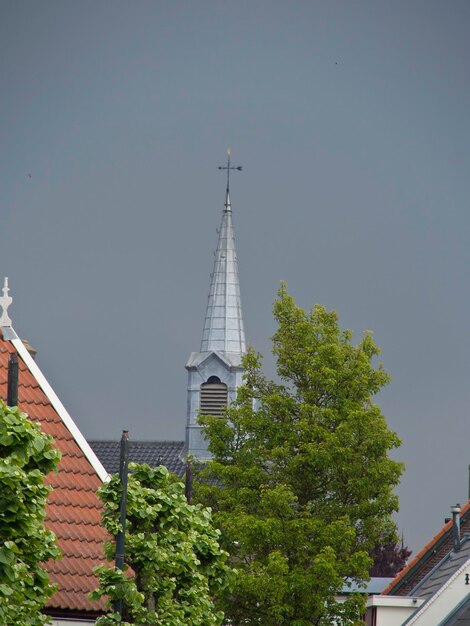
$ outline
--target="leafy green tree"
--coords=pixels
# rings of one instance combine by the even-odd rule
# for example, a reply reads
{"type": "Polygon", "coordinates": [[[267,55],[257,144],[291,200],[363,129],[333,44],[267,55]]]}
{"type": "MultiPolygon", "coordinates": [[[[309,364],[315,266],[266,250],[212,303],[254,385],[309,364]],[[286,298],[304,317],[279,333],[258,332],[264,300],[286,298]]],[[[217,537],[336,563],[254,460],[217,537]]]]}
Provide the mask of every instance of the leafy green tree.
{"type": "Polygon", "coordinates": [[[48,618],[39,612],[56,588],[50,584],[48,574],[40,564],[50,559],[58,558],[60,554],[55,542],[55,535],[44,527],[46,501],[50,488],[45,485],[44,478],[49,472],[56,470],[61,455],[53,446],[52,438],[42,433],[38,425],[31,422],[25,413],[20,413],[17,407],[9,407],[0,400],[0,611],[0,625],[5,626],[37,626],[46,622],[48,618]]]}
{"type": "Polygon", "coordinates": [[[357,346],[352,344],[352,332],[339,329],[337,314],[317,305],[309,313],[298,307],[283,285],[274,304],[274,315],[279,325],[272,342],[280,383],[267,380],[261,371],[260,357],[250,351],[244,360],[244,385],[239,389],[237,400],[228,407],[225,417],[201,416],[213,458],[202,472],[198,487],[198,499],[214,509],[214,522],[222,531],[223,545],[232,554],[238,573],[231,591],[224,594],[222,605],[230,623],[270,626],[297,626],[359,623],[365,600],[358,594],[351,594],[343,604],[334,600],[345,584],[367,581],[372,561],[370,554],[376,545],[396,540],[395,527],[391,517],[398,504],[393,491],[402,472],[402,465],[388,457],[388,453],[400,444],[397,435],[389,430],[379,407],[371,399],[389,380],[388,374],[375,361],[379,351],[367,331],[357,346]]]}
{"type": "MultiPolygon", "coordinates": [[[[153,469],[146,465],[131,464],[128,486],[125,559],[127,571],[121,572],[113,567],[101,566],[96,569],[100,580],[100,589],[92,593],[93,599],[98,599],[104,595],[108,597],[110,612],[95,623],[102,626],[121,623],[119,614],[111,611],[111,606],[117,599],[123,599],[124,609],[123,624],[162,626],[215,626],[222,623],[223,613],[215,609],[212,596],[227,584],[231,571],[227,564],[228,554],[219,547],[220,532],[212,527],[210,510],[200,505],[189,505],[184,494],[184,485],[162,465],[153,469]]],[[[121,490],[118,475],[100,489],[99,494],[105,505],[103,520],[105,528],[112,536],[116,536],[120,528],[119,513],[121,490]]],[[[113,561],[115,553],[115,542],[109,542],[105,547],[107,558],[113,561]]]]}

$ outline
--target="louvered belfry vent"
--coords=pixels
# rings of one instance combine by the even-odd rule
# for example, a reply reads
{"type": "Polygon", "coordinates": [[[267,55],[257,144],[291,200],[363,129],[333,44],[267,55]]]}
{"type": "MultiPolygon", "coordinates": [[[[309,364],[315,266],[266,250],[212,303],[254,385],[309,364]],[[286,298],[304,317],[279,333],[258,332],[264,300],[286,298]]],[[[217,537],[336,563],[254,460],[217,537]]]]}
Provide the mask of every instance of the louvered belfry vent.
{"type": "Polygon", "coordinates": [[[227,385],[221,382],[219,378],[215,376],[211,376],[206,383],[202,383],[200,391],[200,412],[205,415],[222,416],[227,405],[228,397],[228,392],[227,385]]]}

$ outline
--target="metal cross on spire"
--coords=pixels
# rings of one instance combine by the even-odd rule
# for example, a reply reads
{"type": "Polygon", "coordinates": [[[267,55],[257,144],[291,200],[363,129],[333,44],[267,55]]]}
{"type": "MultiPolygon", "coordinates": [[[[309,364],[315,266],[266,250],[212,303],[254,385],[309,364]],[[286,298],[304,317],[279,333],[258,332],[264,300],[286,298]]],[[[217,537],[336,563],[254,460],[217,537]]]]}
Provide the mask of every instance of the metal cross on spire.
{"type": "Polygon", "coordinates": [[[230,162],[231,152],[230,147],[227,150],[227,165],[218,167],[219,170],[227,170],[227,179],[226,196],[226,200],[225,207],[228,211],[228,207],[230,207],[229,187],[230,175],[230,171],[235,170],[242,171],[242,166],[231,166],[230,162]]]}

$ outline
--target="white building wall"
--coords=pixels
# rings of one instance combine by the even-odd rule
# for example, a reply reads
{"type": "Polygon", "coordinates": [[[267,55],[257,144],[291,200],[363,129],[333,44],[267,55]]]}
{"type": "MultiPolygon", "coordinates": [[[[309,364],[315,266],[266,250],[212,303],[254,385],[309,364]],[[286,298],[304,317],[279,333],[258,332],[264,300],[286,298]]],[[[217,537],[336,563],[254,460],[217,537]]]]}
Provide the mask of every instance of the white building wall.
{"type": "Polygon", "coordinates": [[[366,626],[401,626],[425,601],[421,598],[415,598],[396,596],[387,596],[376,595],[369,597],[367,602],[366,621],[366,626]]]}

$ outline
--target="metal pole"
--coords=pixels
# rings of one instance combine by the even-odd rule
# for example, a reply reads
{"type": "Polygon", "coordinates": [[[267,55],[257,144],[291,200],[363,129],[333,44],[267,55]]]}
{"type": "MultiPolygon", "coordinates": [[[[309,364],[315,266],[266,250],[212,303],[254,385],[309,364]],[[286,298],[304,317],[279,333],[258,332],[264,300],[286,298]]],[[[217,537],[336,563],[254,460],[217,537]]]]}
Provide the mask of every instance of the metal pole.
{"type": "Polygon", "coordinates": [[[8,406],[12,407],[14,406],[18,406],[18,357],[16,353],[10,353],[8,364],[8,381],[7,402],[8,406]]]}
{"type": "MultiPolygon", "coordinates": [[[[120,521],[121,529],[118,533],[116,539],[116,546],[115,565],[119,570],[123,571],[124,567],[125,540],[126,520],[127,487],[128,479],[129,442],[128,431],[124,430],[121,437],[120,460],[120,467],[119,476],[122,490],[120,508],[120,521]]],[[[114,611],[119,613],[122,619],[122,598],[114,602],[114,611]]]]}
{"type": "Polygon", "coordinates": [[[192,465],[190,461],[186,461],[185,482],[185,495],[188,503],[192,505],[192,465]]]}
{"type": "Polygon", "coordinates": [[[459,552],[461,547],[460,534],[460,514],[461,508],[459,503],[451,507],[451,510],[453,522],[453,528],[452,526],[453,534],[453,544],[454,552],[459,552]]]}

